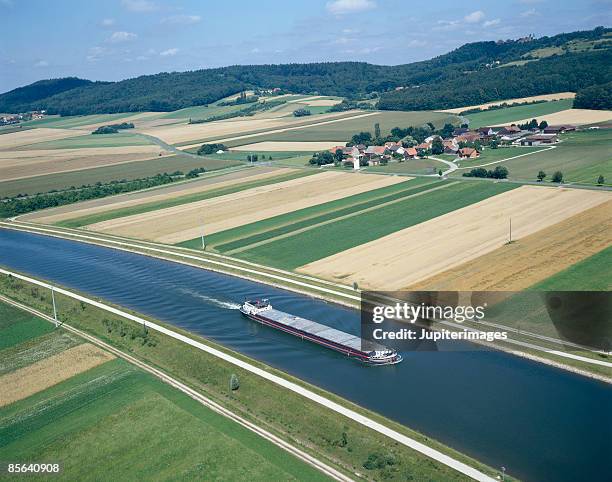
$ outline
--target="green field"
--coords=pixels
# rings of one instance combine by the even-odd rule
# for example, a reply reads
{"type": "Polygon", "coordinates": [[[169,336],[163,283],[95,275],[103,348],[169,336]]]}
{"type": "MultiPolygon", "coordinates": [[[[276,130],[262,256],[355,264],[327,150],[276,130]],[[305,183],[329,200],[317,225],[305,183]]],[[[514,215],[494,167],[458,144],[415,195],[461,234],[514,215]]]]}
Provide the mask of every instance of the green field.
{"type": "Polygon", "coordinates": [[[110,147],[153,145],[153,141],[143,136],[133,134],[126,132],[121,132],[114,134],[104,134],[92,135],[92,134],[49,141],[41,142],[28,145],[23,148],[28,150],[35,149],[70,149],[87,148],[110,147]]]}
{"type": "Polygon", "coordinates": [[[224,161],[206,158],[207,157],[196,158],[184,155],[176,155],[142,161],[137,161],[95,168],[69,172],[52,174],[8,181],[0,181],[0,196],[12,197],[21,193],[26,194],[32,194],[68,189],[72,186],[79,187],[84,184],[92,184],[96,182],[107,182],[124,179],[128,180],[153,176],[164,172],[171,173],[178,170],[186,172],[196,168],[204,168],[210,171],[241,165],[241,162],[228,160],[224,161]]]}
{"type": "Polygon", "coordinates": [[[130,113],[106,114],[100,114],[77,116],[68,116],[64,117],[58,116],[49,116],[42,119],[24,122],[23,125],[35,127],[58,128],[73,128],[96,123],[112,123],[116,120],[137,114],[135,111],[130,113]]]}
{"type": "Polygon", "coordinates": [[[609,247],[596,254],[591,256],[540,282],[529,288],[534,290],[549,291],[574,291],[578,290],[593,291],[610,291],[612,288],[612,272],[609,268],[612,264],[612,247],[609,247]]]}
{"type": "MultiPolygon", "coordinates": [[[[467,168],[471,168],[490,163],[500,161],[517,156],[528,154],[525,158],[526,159],[534,158],[535,154],[530,154],[547,149],[547,147],[524,147],[500,147],[496,149],[493,149],[485,147],[478,158],[474,159],[461,159],[457,161],[457,165],[461,167],[460,171],[453,173],[455,175],[460,175],[464,172],[469,172],[467,168]]],[[[483,166],[488,169],[494,169],[496,164],[488,166],[483,166]]]]}
{"type": "Polygon", "coordinates": [[[493,109],[471,114],[466,116],[469,121],[469,128],[475,129],[480,127],[507,124],[524,119],[530,119],[535,118],[539,121],[544,120],[543,116],[571,108],[573,104],[573,99],[565,99],[561,100],[540,103],[523,105],[499,109],[493,109]]]}
{"type": "Polygon", "coordinates": [[[395,173],[402,174],[429,174],[436,173],[441,169],[444,171],[449,168],[446,164],[432,159],[425,158],[423,159],[411,159],[401,162],[391,162],[385,166],[371,166],[367,167],[367,172],[395,173]]]}
{"type": "MultiPolygon", "coordinates": [[[[342,219],[326,217],[325,222],[306,225],[297,219],[292,228],[301,230],[285,236],[271,236],[265,244],[257,245],[245,251],[235,252],[238,257],[272,266],[291,270],[308,263],[340,252],[414,225],[514,188],[514,185],[497,183],[473,183],[438,181],[434,184],[423,186],[421,180],[417,189],[413,192],[406,192],[404,196],[392,204],[381,206],[379,202],[370,210],[354,210],[348,216],[343,212],[338,215],[347,216],[342,219]]],[[[288,228],[282,228],[283,235],[288,228]]],[[[232,249],[236,249],[237,245],[232,245],[232,249]]],[[[243,240],[240,244],[247,242],[243,240]]]]}
{"type": "Polygon", "coordinates": [[[0,350],[19,344],[33,338],[43,335],[52,331],[52,325],[24,311],[13,308],[12,306],[0,302],[0,350]]]}
{"type": "Polygon", "coordinates": [[[162,209],[212,198],[229,194],[261,186],[273,184],[317,173],[314,171],[303,171],[292,172],[264,179],[249,181],[221,188],[213,189],[198,193],[175,197],[170,199],[118,209],[108,211],[96,214],[71,219],[57,223],[57,225],[64,227],[74,228],[108,220],[162,209]]]}
{"type": "Polygon", "coordinates": [[[274,134],[262,135],[252,139],[247,138],[234,141],[230,141],[225,144],[231,147],[255,142],[272,141],[339,141],[344,140],[349,141],[353,135],[362,131],[368,131],[374,134],[374,124],[379,123],[382,135],[388,135],[393,127],[399,127],[419,126],[431,121],[439,128],[446,122],[457,122],[457,117],[449,114],[429,111],[410,112],[396,111],[375,111],[373,115],[306,128],[288,131],[274,134]]]}
{"type": "MultiPolygon", "coordinates": [[[[555,171],[560,170],[564,175],[564,181],[589,184],[595,184],[599,175],[603,175],[607,185],[612,185],[612,156],[610,148],[612,141],[612,129],[601,129],[567,133],[561,136],[562,142],[558,143],[554,149],[500,163],[508,169],[510,178],[520,180],[535,180],[539,171],[543,169],[548,175],[547,181],[555,171]]],[[[483,160],[485,155],[477,160],[468,162],[477,162],[483,160]]],[[[503,149],[498,149],[495,155],[499,155],[503,149]]],[[[461,171],[457,171],[453,175],[461,175],[461,171]]],[[[494,152],[494,150],[489,150],[486,155],[494,152]]],[[[486,169],[495,168],[494,164],[486,169]]],[[[466,161],[461,161],[462,168],[466,161]]]]}
{"type": "MultiPolygon", "coordinates": [[[[251,151],[226,151],[222,154],[214,154],[206,155],[207,158],[221,160],[237,160],[247,162],[247,155],[258,155],[258,162],[269,161],[271,156],[273,160],[280,160],[307,155],[312,158],[312,153],[301,151],[258,151],[255,150],[251,151]]],[[[189,149],[184,151],[195,154],[200,147],[189,149]]]]}
{"type": "Polygon", "coordinates": [[[49,461],[62,463],[62,472],[58,480],[136,480],[199,479],[236,480],[245,478],[251,480],[327,480],[321,474],[260,437],[204,407],[194,400],[119,359],[101,365],[27,398],[0,409],[0,446],[4,457],[9,460],[28,462],[49,461]]]}

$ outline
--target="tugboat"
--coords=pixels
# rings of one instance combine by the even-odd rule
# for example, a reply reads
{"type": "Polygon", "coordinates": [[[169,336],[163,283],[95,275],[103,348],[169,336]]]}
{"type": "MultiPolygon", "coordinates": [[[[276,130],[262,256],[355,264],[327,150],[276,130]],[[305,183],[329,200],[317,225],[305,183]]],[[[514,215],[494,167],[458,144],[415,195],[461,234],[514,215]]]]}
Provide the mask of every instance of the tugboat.
{"type": "Polygon", "coordinates": [[[368,351],[362,350],[362,339],[358,337],[316,322],[274,309],[268,299],[246,300],[240,308],[241,313],[252,320],[262,324],[310,341],[334,350],[371,365],[388,365],[400,363],[403,359],[396,351],[380,345],[379,349],[368,351]]]}

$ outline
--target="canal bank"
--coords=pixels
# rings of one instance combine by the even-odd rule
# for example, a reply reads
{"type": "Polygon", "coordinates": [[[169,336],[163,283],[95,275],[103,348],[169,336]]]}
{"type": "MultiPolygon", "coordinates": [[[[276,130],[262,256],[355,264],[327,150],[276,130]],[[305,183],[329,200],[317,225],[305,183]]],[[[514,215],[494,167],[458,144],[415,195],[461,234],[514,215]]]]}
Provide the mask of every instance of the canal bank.
{"type": "Polygon", "coordinates": [[[200,334],[234,350],[261,361],[424,433],[495,467],[503,465],[519,477],[534,480],[574,480],[607,472],[606,452],[609,448],[609,433],[602,429],[611,416],[604,409],[610,402],[610,388],[603,384],[499,352],[477,349],[458,352],[426,352],[406,353],[402,364],[391,367],[366,368],[334,354],[249,323],[233,308],[246,297],[267,296],[278,306],[297,315],[320,321],[344,331],[354,332],[359,325],[358,312],[274,288],[186,266],[90,245],[30,234],[0,230],[0,264],[62,284],[135,310],[192,332],[200,334]],[[508,440],[521,440],[520,446],[513,446],[508,440]]]}

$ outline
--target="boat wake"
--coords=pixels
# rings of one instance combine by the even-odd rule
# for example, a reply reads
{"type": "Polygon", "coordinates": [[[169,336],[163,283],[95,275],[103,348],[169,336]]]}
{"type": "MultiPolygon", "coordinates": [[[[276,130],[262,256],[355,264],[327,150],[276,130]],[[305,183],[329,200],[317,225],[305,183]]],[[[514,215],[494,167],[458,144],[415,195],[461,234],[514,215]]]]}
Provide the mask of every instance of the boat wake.
{"type": "Polygon", "coordinates": [[[179,290],[183,293],[202,300],[206,303],[220,308],[231,310],[238,310],[241,305],[232,301],[228,300],[224,300],[202,294],[192,290],[186,289],[179,290]]]}

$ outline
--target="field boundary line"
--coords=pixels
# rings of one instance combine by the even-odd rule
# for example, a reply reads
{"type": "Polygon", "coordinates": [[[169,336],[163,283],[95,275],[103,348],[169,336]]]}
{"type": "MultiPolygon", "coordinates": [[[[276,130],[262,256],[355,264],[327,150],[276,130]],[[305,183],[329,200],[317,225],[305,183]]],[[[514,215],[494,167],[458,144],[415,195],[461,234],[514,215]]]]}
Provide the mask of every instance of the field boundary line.
{"type": "MultiPolygon", "coordinates": [[[[110,352],[149,373],[215,412],[235,422],[274,444],[275,445],[334,479],[343,482],[351,482],[354,481],[337,470],[312,456],[279,437],[238,415],[195,390],[160,370],[104,342],[99,339],[65,323],[61,323],[61,327],[110,352]]],[[[0,294],[0,301],[10,304],[20,309],[31,313],[51,323],[56,323],[53,318],[35,309],[0,294]]]]}
{"type": "Polygon", "coordinates": [[[0,268],[0,273],[14,277],[48,289],[52,289],[56,292],[130,320],[190,345],[289,390],[321,405],[362,425],[386,436],[475,480],[485,482],[494,482],[495,479],[478,470],[443,453],[394,430],[359,413],[297,384],[217,349],[147,320],[57,286],[0,268]]]}
{"type": "Polygon", "coordinates": [[[392,205],[403,201],[409,199],[433,192],[459,183],[459,181],[454,181],[449,183],[439,186],[394,200],[374,206],[369,207],[361,210],[328,220],[287,233],[282,234],[273,238],[264,240],[225,252],[229,255],[239,253],[254,248],[282,239],[294,236],[310,230],[359,215],[392,205]]]}

